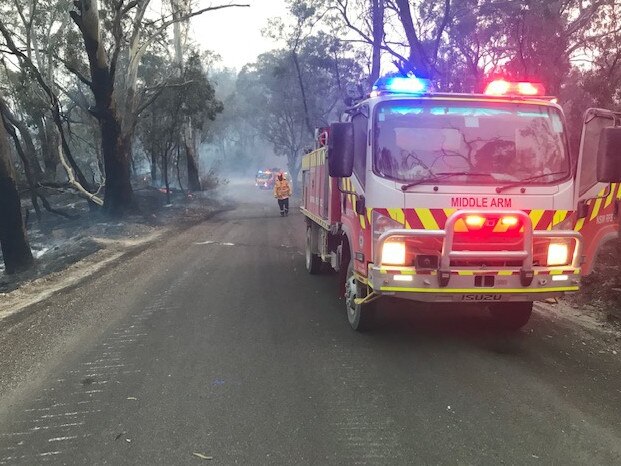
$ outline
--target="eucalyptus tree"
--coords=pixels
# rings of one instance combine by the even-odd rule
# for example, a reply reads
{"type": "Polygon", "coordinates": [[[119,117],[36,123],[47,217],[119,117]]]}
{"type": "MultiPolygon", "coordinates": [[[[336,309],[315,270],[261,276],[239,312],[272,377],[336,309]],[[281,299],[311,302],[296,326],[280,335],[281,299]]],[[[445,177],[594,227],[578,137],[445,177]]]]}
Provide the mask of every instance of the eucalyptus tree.
{"type": "Polygon", "coordinates": [[[280,49],[261,55],[256,62],[244,68],[238,77],[238,91],[253,109],[251,122],[258,128],[262,136],[273,145],[275,153],[286,157],[288,169],[295,184],[300,168],[301,160],[300,156],[304,150],[313,147],[315,128],[322,127],[338,119],[344,108],[345,90],[347,83],[360,81],[362,74],[361,66],[352,58],[346,56],[347,50],[337,41],[325,34],[318,34],[303,38],[296,53],[297,67],[293,62],[290,48],[280,49]]]}
{"type": "Polygon", "coordinates": [[[11,150],[7,132],[4,125],[4,118],[0,116],[0,245],[5,266],[6,272],[10,274],[27,270],[33,265],[34,261],[26,236],[22,217],[20,200],[17,188],[11,154],[11,150]]]}
{"type": "MultiPolygon", "coordinates": [[[[186,144],[183,128],[186,121],[191,120],[197,128],[201,128],[215,119],[217,114],[223,111],[223,105],[215,96],[215,91],[203,68],[199,54],[195,52],[189,55],[184,67],[182,75],[171,80],[167,86],[162,88],[154,102],[144,111],[143,116],[137,126],[139,138],[142,146],[149,156],[151,164],[152,179],[155,183],[157,168],[161,170],[162,180],[169,194],[170,186],[170,173],[174,160],[177,168],[177,176],[181,188],[181,179],[179,166],[181,150],[186,144]]],[[[149,63],[154,73],[158,62],[162,69],[173,63],[167,63],[156,57],[151,57],[149,63]]]]}
{"type": "MultiPolygon", "coordinates": [[[[141,60],[152,44],[163,37],[170,26],[200,14],[221,9],[249,5],[233,4],[218,5],[187,11],[181,14],[177,10],[154,19],[147,16],[151,0],[110,0],[101,8],[97,0],[77,0],[71,17],[81,33],[88,61],[90,78],[81,73],[78,67],[73,67],[76,74],[92,91],[95,102],[91,112],[98,121],[101,130],[102,150],[106,174],[106,185],[104,203],[107,210],[115,214],[121,214],[133,206],[133,195],[130,179],[130,162],[132,142],[140,113],[158,96],[158,89],[151,93],[139,87],[138,73],[141,60]],[[117,72],[121,53],[126,53],[126,65],[122,81],[122,96],[117,95],[117,72]],[[108,20],[104,23],[100,10],[107,14],[108,20]],[[103,29],[103,24],[110,24],[110,30],[103,29]]],[[[166,87],[165,81],[160,87],[166,87]]]]}

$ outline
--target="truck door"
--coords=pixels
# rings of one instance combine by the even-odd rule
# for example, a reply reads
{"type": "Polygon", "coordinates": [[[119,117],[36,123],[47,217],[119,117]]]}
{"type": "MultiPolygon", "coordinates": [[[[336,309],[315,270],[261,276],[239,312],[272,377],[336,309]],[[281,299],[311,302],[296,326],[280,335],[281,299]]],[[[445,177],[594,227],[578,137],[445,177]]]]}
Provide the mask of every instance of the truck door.
{"type": "Polygon", "coordinates": [[[574,229],[582,233],[584,240],[584,248],[583,253],[585,260],[582,270],[583,275],[587,275],[591,272],[599,250],[604,243],[617,237],[619,223],[618,202],[621,197],[621,183],[597,183],[597,154],[601,130],[606,127],[621,125],[621,114],[603,109],[589,109],[585,114],[582,131],[577,169],[576,191],[578,204],[577,220],[574,229]]]}

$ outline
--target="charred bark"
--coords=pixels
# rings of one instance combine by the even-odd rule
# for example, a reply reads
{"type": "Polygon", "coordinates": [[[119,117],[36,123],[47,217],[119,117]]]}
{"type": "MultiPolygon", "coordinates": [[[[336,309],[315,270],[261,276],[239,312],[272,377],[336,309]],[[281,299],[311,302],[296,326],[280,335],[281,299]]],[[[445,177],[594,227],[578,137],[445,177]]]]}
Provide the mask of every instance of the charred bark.
{"type": "Polygon", "coordinates": [[[43,174],[41,167],[37,158],[37,152],[29,130],[25,123],[18,119],[9,108],[2,95],[0,95],[0,111],[8,123],[14,127],[19,131],[22,140],[25,147],[24,156],[27,160],[30,174],[35,183],[42,178],[43,174]]]}
{"type": "Polygon", "coordinates": [[[156,186],[157,184],[157,156],[154,150],[153,152],[152,150],[151,155],[150,169],[152,186],[156,186]]]}
{"type": "Polygon", "coordinates": [[[185,140],[185,150],[187,162],[188,190],[193,191],[201,191],[202,187],[200,182],[198,165],[196,158],[195,148],[192,140],[185,140]]]}
{"type": "Polygon", "coordinates": [[[29,190],[32,204],[39,222],[40,222],[42,217],[37,195],[37,187],[38,183],[34,174],[29,161],[22,146],[16,131],[7,118],[4,122],[4,127],[8,134],[13,139],[15,147],[22,162],[27,181],[29,186],[29,190]]]}
{"type": "Polygon", "coordinates": [[[26,237],[21,210],[21,205],[10,157],[10,147],[4,125],[4,118],[0,125],[0,245],[7,275],[27,270],[33,266],[34,260],[26,237]]]}
{"type": "Polygon", "coordinates": [[[123,215],[126,211],[135,209],[134,200],[130,179],[130,167],[129,152],[131,139],[122,135],[120,120],[117,113],[116,100],[114,89],[114,74],[111,70],[105,50],[100,40],[100,32],[98,4],[96,0],[77,0],[75,4],[79,11],[71,11],[71,17],[81,31],[89,62],[91,78],[90,86],[94,96],[96,105],[90,112],[98,119],[101,132],[103,158],[106,178],[105,182],[104,209],[111,214],[117,216],[123,215]]]}
{"type": "Polygon", "coordinates": [[[60,165],[59,142],[59,135],[54,125],[47,118],[42,122],[43,124],[41,138],[44,163],[45,168],[46,178],[50,180],[56,180],[57,176],[58,166],[60,165]]]}

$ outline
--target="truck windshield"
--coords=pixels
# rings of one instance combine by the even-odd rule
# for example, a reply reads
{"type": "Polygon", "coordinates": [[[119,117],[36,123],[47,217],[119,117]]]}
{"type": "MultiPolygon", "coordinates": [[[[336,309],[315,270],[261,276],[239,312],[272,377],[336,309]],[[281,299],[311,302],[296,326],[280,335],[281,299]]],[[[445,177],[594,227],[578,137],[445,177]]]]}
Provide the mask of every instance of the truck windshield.
{"type": "Polygon", "coordinates": [[[537,183],[546,184],[565,178],[558,173],[570,174],[570,163],[566,148],[563,123],[560,113],[554,107],[534,104],[483,102],[391,101],[379,104],[375,114],[375,136],[374,171],[381,176],[406,183],[410,183],[432,177],[439,173],[456,175],[443,178],[443,183],[458,183],[471,180],[481,184],[519,181],[525,179],[537,179],[537,183]],[[469,172],[478,175],[470,177],[469,172]]]}

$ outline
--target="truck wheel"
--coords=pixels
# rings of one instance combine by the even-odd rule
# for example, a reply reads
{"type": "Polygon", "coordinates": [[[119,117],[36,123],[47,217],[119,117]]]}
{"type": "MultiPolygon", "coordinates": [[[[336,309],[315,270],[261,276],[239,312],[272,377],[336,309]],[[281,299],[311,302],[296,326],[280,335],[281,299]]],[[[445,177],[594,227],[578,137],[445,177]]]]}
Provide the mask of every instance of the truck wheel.
{"type": "Polygon", "coordinates": [[[498,327],[504,330],[516,331],[526,325],[531,317],[533,304],[532,302],[507,302],[509,303],[498,304],[490,306],[489,310],[491,315],[498,327]]]}
{"type": "Polygon", "coordinates": [[[368,330],[372,327],[375,311],[374,303],[362,305],[355,303],[355,298],[364,297],[365,293],[365,286],[355,278],[353,262],[351,259],[348,266],[345,287],[345,297],[347,316],[349,322],[352,328],[357,331],[363,331],[368,330]]]}
{"type": "Polygon", "coordinates": [[[306,230],[305,255],[306,268],[309,274],[319,274],[321,270],[322,264],[321,258],[318,255],[313,253],[312,248],[313,241],[312,240],[312,226],[308,226],[306,230]]]}

